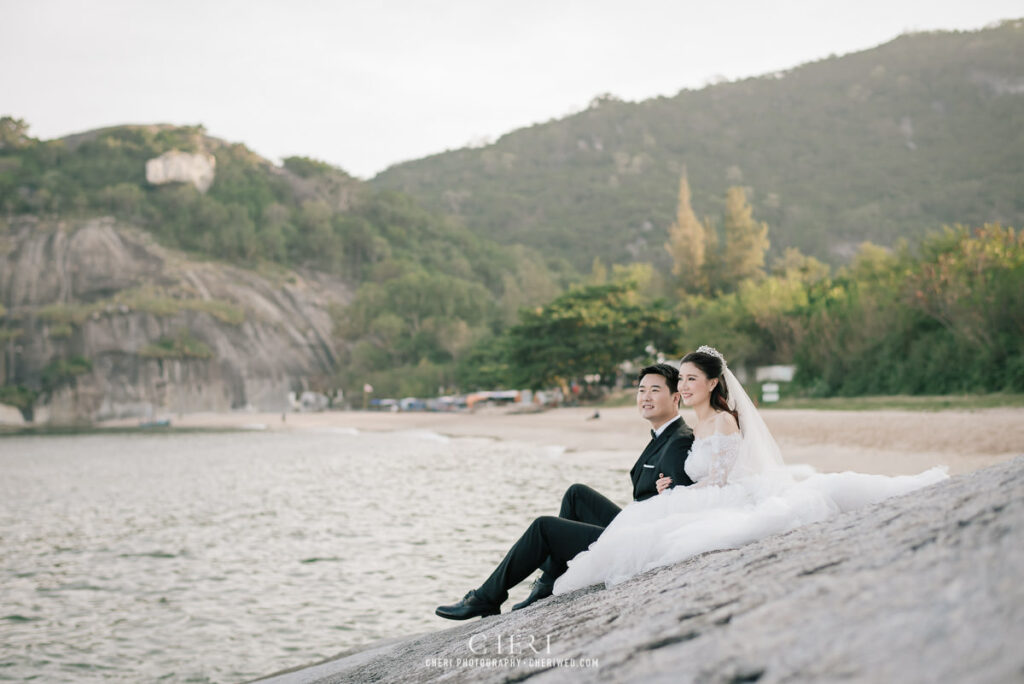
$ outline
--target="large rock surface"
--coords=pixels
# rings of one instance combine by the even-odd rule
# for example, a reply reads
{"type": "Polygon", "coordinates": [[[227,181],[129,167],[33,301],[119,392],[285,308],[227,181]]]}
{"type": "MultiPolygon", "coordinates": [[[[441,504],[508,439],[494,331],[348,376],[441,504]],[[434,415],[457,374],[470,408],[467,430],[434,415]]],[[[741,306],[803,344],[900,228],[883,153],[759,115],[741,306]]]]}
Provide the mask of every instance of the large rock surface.
{"type": "Polygon", "coordinates": [[[462,624],[440,632],[385,643],[314,666],[269,678],[276,684],[389,681],[502,682],[522,681],[765,682],[804,681],[903,682],[1007,682],[1024,680],[1024,582],[1024,456],[1013,461],[950,480],[920,491],[734,550],[709,553],[638,577],[611,589],[594,587],[541,602],[526,610],[462,624]],[[519,652],[509,655],[508,637],[512,636],[519,652]],[[537,653],[525,646],[532,636],[537,653]]]}
{"type": "Polygon", "coordinates": [[[219,411],[248,407],[271,411],[285,408],[289,391],[303,391],[332,372],[336,359],[329,306],[346,302],[352,297],[345,285],[314,273],[282,272],[271,277],[221,263],[195,260],[156,244],[150,235],[107,219],[50,223],[28,218],[16,221],[0,240],[0,302],[7,310],[5,328],[20,330],[21,336],[3,345],[0,383],[41,388],[44,369],[55,360],[82,356],[91,362],[93,371],[45,396],[34,417],[58,422],[151,416],[170,412],[219,411]],[[143,352],[162,339],[173,339],[184,334],[208,347],[210,357],[150,358],[143,352]],[[70,323],[45,315],[56,304],[80,318],[70,323]],[[244,318],[233,322],[216,314],[225,307],[244,318]]]}

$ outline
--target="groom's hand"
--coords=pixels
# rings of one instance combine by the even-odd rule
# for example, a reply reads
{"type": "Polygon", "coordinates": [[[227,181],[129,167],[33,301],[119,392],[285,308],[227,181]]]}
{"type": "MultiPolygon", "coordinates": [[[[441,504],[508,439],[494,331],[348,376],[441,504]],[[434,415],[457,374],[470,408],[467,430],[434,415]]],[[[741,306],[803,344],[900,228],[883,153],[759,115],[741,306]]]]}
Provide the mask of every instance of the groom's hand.
{"type": "Polygon", "coordinates": [[[665,477],[663,473],[659,473],[659,478],[656,482],[656,488],[659,495],[661,493],[670,487],[672,483],[672,479],[670,476],[666,476],[665,477]]]}

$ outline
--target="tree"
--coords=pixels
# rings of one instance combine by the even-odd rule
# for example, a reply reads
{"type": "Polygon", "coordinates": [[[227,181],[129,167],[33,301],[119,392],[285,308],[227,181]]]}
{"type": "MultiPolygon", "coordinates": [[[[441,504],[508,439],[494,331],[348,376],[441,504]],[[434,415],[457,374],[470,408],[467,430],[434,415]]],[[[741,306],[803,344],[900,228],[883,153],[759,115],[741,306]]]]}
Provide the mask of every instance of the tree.
{"type": "Polygon", "coordinates": [[[9,116],[0,117],[0,150],[19,148],[26,146],[31,140],[28,135],[29,125],[23,119],[19,119],[9,116]]]}
{"type": "Polygon", "coordinates": [[[775,260],[772,270],[773,275],[791,279],[796,279],[807,284],[813,284],[830,276],[830,269],[828,265],[813,257],[803,254],[797,247],[788,247],[783,255],[775,260]]]}
{"type": "Polygon", "coordinates": [[[462,390],[486,390],[508,388],[514,384],[508,363],[507,336],[493,336],[479,339],[459,362],[455,370],[455,379],[462,390]]]}
{"type": "Polygon", "coordinates": [[[1001,365],[1019,354],[1024,336],[1024,316],[1019,301],[1024,273],[1024,233],[995,223],[970,231],[961,225],[948,229],[923,244],[926,254],[919,267],[907,280],[907,300],[910,306],[935,320],[976,357],[988,356],[1001,365]]]}
{"type": "Polygon", "coordinates": [[[712,220],[709,216],[705,221],[705,260],[704,269],[707,280],[707,294],[712,294],[722,289],[721,275],[722,257],[718,232],[712,220]]]}
{"type": "Polygon", "coordinates": [[[504,328],[515,324],[520,309],[527,306],[534,306],[552,300],[563,288],[555,279],[551,270],[547,265],[534,257],[522,247],[516,246],[509,251],[515,258],[515,268],[502,274],[502,288],[500,318],[500,327],[504,328]]]}
{"type": "Polygon", "coordinates": [[[769,248],[768,227],[766,223],[755,221],[752,216],[752,209],[747,201],[745,192],[742,188],[733,186],[727,191],[724,219],[725,248],[722,257],[723,262],[721,275],[729,289],[734,289],[744,280],[764,276],[765,254],[769,248]]]}
{"type": "Polygon", "coordinates": [[[592,263],[590,274],[587,280],[589,285],[600,285],[606,283],[608,279],[608,269],[599,257],[595,257],[592,263]]]}
{"type": "Polygon", "coordinates": [[[542,308],[520,312],[520,323],[509,330],[507,337],[508,363],[513,384],[538,388],[558,384],[566,388],[570,380],[581,380],[585,375],[598,374],[606,384],[614,381],[620,363],[648,357],[648,347],[666,348],[674,343],[677,331],[676,318],[663,300],[644,306],[637,302],[635,282],[619,282],[571,289],[542,308]]]}
{"type": "Polygon", "coordinates": [[[691,206],[691,193],[685,172],[680,178],[677,208],[675,222],[668,228],[669,238],[664,246],[673,260],[672,273],[676,276],[679,289],[688,293],[704,293],[707,289],[706,257],[708,245],[707,229],[697,218],[691,206]]]}
{"type": "Polygon", "coordinates": [[[327,203],[322,200],[311,200],[303,203],[296,219],[296,240],[294,247],[297,256],[322,269],[333,271],[341,261],[342,255],[341,241],[336,238],[332,224],[333,211],[327,203]]]}
{"type": "Polygon", "coordinates": [[[102,189],[98,194],[99,203],[109,209],[110,213],[119,216],[135,219],[139,217],[146,200],[145,195],[138,185],[130,183],[121,183],[102,189]]]}

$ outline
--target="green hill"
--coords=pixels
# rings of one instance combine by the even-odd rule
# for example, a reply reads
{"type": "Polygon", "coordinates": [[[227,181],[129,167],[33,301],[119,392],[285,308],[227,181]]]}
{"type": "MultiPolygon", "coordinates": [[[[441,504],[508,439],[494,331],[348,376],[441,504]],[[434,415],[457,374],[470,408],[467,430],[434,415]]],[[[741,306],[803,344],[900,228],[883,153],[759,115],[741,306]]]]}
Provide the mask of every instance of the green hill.
{"type": "MultiPolygon", "coordinates": [[[[287,268],[323,272],[355,293],[348,306],[334,312],[338,351],[336,386],[356,392],[368,381],[383,394],[430,394],[454,382],[454,366],[477,340],[505,327],[521,306],[541,304],[559,292],[572,274],[569,266],[525,248],[508,249],[396,191],[370,187],[339,169],[311,159],[292,157],[278,167],[241,145],[206,136],[202,127],[179,127],[163,125],[119,126],[48,141],[32,138],[27,122],[8,116],[0,118],[0,210],[0,239],[12,235],[13,225],[28,215],[52,224],[110,216],[120,225],[144,229],[166,246],[184,250],[192,256],[229,263],[277,277],[287,268]],[[204,189],[187,182],[154,183],[147,180],[147,162],[172,151],[198,155],[216,168],[211,184],[204,189]]],[[[88,307],[96,301],[42,301],[24,311],[14,299],[0,302],[0,344],[17,338],[23,322],[39,315],[37,308],[52,305],[88,307]]],[[[119,294],[106,290],[89,295],[102,299],[119,294]]]]}
{"type": "Polygon", "coordinates": [[[771,225],[772,254],[793,246],[834,263],[844,263],[862,240],[891,244],[903,237],[913,240],[943,224],[996,222],[1024,225],[1024,21],[1014,20],[981,31],[908,34],[873,49],[811,63],[787,71],[634,103],[601,96],[583,113],[509,133],[488,147],[457,150],[394,166],[371,181],[373,187],[397,189],[416,197],[427,207],[457,215],[478,234],[509,244],[525,244],[568,259],[585,270],[596,256],[607,262],[648,261],[667,266],[663,244],[675,211],[679,174],[687,169],[697,214],[719,215],[727,186],[746,186],[757,217],[771,225]]]}

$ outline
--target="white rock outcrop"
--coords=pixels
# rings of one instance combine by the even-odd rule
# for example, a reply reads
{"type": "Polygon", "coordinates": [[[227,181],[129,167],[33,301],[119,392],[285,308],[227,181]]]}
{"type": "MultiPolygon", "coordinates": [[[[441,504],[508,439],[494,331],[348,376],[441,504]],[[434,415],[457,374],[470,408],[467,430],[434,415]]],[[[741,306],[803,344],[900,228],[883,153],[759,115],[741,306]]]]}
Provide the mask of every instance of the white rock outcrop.
{"type": "Polygon", "coordinates": [[[177,150],[172,150],[146,162],[146,180],[151,184],[158,185],[176,182],[192,183],[200,192],[205,193],[212,184],[215,177],[216,158],[212,155],[207,153],[190,153],[177,150]]]}

